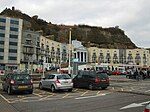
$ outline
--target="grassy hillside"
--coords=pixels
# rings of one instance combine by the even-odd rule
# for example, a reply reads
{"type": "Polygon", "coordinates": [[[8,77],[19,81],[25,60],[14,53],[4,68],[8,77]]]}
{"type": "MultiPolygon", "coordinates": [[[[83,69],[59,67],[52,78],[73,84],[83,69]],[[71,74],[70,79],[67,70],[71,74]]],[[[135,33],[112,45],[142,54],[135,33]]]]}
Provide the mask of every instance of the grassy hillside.
{"type": "Polygon", "coordinates": [[[53,24],[42,19],[39,19],[37,15],[31,17],[28,15],[23,13],[19,10],[14,9],[7,9],[7,8],[1,12],[0,15],[3,15],[11,17],[20,18],[24,20],[23,27],[23,29],[29,29],[35,31],[39,31],[39,30],[43,31],[43,34],[44,36],[53,35],[53,40],[61,42],[65,42],[68,43],[69,32],[69,28],[72,27],[72,39],[76,39],[80,41],[87,47],[93,46],[103,48],[128,48],[132,49],[133,48],[137,48],[135,44],[130,40],[127,35],[126,36],[123,30],[122,30],[117,26],[115,27],[105,28],[93,26],[83,25],[70,26],[53,24]]]}

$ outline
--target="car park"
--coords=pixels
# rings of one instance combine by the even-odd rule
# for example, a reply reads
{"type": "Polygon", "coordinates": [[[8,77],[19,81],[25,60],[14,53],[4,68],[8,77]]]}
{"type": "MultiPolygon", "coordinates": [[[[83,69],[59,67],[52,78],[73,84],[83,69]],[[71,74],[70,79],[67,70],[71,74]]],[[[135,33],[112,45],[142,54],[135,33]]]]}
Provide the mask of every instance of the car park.
{"type": "Polygon", "coordinates": [[[33,90],[33,85],[31,77],[29,74],[26,74],[22,73],[24,74],[18,73],[20,74],[16,73],[10,73],[5,75],[1,78],[2,82],[2,87],[3,91],[8,91],[6,92],[10,95],[14,93],[15,92],[19,92],[26,91],[31,94],[32,94],[33,90]]]}
{"type": "Polygon", "coordinates": [[[146,106],[143,112],[150,112],[150,104],[146,105],[146,106]]]}
{"type": "Polygon", "coordinates": [[[79,71],[79,74],[73,79],[74,87],[86,88],[90,89],[90,90],[99,88],[104,89],[106,89],[109,85],[109,78],[106,72],[102,72],[90,71],[79,71]]]}
{"type": "Polygon", "coordinates": [[[44,88],[51,89],[52,92],[56,92],[56,90],[69,90],[67,91],[71,92],[73,88],[73,83],[71,77],[67,74],[50,74],[48,75],[44,78],[42,78],[39,84],[39,88],[42,89],[44,88]]]}

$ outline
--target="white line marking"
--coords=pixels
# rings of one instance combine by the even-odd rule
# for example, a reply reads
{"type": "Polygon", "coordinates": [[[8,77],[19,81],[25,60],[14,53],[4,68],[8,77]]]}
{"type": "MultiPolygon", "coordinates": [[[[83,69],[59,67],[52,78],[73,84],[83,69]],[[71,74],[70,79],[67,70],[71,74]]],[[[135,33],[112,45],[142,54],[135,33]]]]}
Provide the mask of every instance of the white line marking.
{"type": "Polygon", "coordinates": [[[147,102],[137,103],[133,103],[121,108],[120,109],[120,110],[124,109],[133,108],[137,107],[144,106],[144,104],[148,104],[150,101],[145,101],[147,102]]]}
{"type": "Polygon", "coordinates": [[[74,98],[78,100],[79,99],[84,99],[97,97],[101,96],[105,96],[107,94],[101,94],[93,96],[82,97],[74,98]]]}
{"type": "Polygon", "coordinates": [[[101,91],[98,91],[96,94],[98,95],[101,91]]]}
{"type": "Polygon", "coordinates": [[[70,95],[68,94],[67,94],[61,98],[64,98],[70,95]]]}
{"type": "Polygon", "coordinates": [[[0,95],[6,102],[11,103],[11,102],[2,95],[0,93],[0,95]]]}
{"type": "Polygon", "coordinates": [[[87,90],[87,91],[80,95],[80,96],[84,96],[87,92],[88,93],[89,90],[87,90]]]}
{"type": "Polygon", "coordinates": [[[146,92],[150,92],[150,90],[146,90],[148,91],[144,91],[146,92]]]}

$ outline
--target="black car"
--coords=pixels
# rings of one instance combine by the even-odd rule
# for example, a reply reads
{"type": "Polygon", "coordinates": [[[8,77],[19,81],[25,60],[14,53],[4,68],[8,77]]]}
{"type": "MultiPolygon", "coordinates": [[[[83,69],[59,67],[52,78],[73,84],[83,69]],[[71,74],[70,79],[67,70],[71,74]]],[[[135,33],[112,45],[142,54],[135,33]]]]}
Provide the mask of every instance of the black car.
{"type": "Polygon", "coordinates": [[[2,82],[2,87],[3,91],[8,91],[6,92],[10,95],[17,91],[22,92],[22,91],[26,91],[31,94],[32,94],[33,90],[33,85],[31,77],[29,74],[16,74],[18,73],[10,74],[12,73],[8,74],[4,76],[1,78],[2,82]]]}
{"type": "Polygon", "coordinates": [[[106,72],[102,72],[90,71],[79,71],[78,75],[73,79],[74,87],[78,87],[92,89],[90,90],[94,89],[98,89],[100,88],[102,89],[106,89],[109,85],[109,78],[106,72]]]}

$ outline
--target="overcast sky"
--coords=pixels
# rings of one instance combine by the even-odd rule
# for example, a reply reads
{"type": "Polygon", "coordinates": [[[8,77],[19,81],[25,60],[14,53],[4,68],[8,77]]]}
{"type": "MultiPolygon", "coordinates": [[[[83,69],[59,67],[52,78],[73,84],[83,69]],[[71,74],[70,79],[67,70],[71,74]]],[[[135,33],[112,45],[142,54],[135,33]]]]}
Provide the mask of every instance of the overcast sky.
{"type": "Polygon", "coordinates": [[[20,10],[30,16],[38,15],[39,17],[40,18],[46,20],[47,22],[51,22],[55,24],[59,24],[72,25],[85,24],[94,26],[109,27],[119,26],[131,40],[134,43],[139,47],[150,48],[150,0],[0,0],[0,12],[6,8],[10,8],[15,5],[15,8],[20,10]]]}

